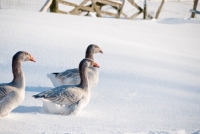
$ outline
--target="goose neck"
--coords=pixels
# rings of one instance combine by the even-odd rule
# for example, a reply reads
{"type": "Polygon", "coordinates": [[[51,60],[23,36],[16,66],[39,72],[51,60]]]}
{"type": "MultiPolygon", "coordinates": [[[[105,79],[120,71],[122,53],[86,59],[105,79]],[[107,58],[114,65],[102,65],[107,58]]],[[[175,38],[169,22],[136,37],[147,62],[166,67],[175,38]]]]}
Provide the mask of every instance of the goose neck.
{"type": "Polygon", "coordinates": [[[85,58],[89,58],[93,60],[95,59],[93,58],[94,52],[87,50],[86,53],[85,58]]]}
{"type": "Polygon", "coordinates": [[[80,85],[83,89],[88,90],[89,88],[89,84],[87,72],[87,68],[81,68],[80,71],[80,76],[81,80],[80,85]]]}
{"type": "Polygon", "coordinates": [[[24,81],[24,76],[22,70],[22,61],[18,59],[13,59],[12,66],[13,77],[13,81],[12,82],[16,85],[20,87],[24,86],[25,80],[24,81]]]}

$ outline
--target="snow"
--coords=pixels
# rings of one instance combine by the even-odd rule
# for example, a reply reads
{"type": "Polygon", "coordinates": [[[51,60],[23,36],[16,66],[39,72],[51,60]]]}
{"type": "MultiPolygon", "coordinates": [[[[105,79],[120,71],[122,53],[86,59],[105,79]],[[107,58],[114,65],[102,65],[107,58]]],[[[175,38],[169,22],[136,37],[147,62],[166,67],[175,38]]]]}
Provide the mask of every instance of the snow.
{"type": "Polygon", "coordinates": [[[10,113],[7,117],[0,118],[1,134],[17,133],[59,134],[76,133],[137,133],[160,134],[164,133],[183,134],[191,133],[200,134],[200,47],[199,43],[200,19],[170,18],[155,20],[133,20],[87,17],[45,13],[29,12],[10,10],[0,10],[0,83],[10,82],[12,78],[11,63],[12,57],[17,51],[24,50],[30,53],[36,59],[36,63],[28,62],[23,62],[23,69],[26,79],[26,96],[24,102],[10,113]],[[42,109],[42,101],[33,99],[32,95],[54,87],[45,74],[55,72],[77,67],[79,63],[84,57],[86,47],[92,43],[97,44],[103,50],[104,54],[95,54],[94,59],[100,66],[100,76],[98,85],[91,90],[91,99],[89,104],[76,116],[69,116],[45,113],[42,109]]]}

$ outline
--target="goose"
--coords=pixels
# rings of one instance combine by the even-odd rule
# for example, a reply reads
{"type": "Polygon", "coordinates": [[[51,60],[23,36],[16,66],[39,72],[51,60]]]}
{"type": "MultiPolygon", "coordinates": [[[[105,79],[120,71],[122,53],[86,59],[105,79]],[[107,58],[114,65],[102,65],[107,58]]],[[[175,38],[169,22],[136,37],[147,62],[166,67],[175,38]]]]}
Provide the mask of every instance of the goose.
{"type": "Polygon", "coordinates": [[[10,83],[6,83],[0,84],[0,117],[3,117],[8,115],[11,111],[17,107],[23,102],[25,95],[25,79],[24,74],[23,74],[21,65],[23,61],[31,61],[35,62],[35,60],[28,52],[22,51],[18,51],[13,57],[12,61],[12,65],[13,79],[10,83]]]}
{"type": "Polygon", "coordinates": [[[57,114],[71,115],[75,115],[78,113],[89,103],[90,99],[90,89],[88,77],[88,73],[87,72],[89,68],[91,66],[99,68],[99,65],[92,60],[93,59],[86,58],[82,60],[79,65],[79,72],[81,81],[80,84],[76,85],[64,85],[45,91],[38,94],[32,96],[36,99],[40,99],[43,103],[43,110],[48,113],[57,114]]]}
{"type": "MultiPolygon", "coordinates": [[[[47,77],[49,77],[55,88],[56,87],[63,85],[76,85],[80,83],[80,79],[79,72],[78,68],[73,68],[75,69],[69,69],[65,71],[58,73],[53,73],[47,74],[47,77]]],[[[88,70],[88,75],[90,83],[90,86],[93,87],[96,85],[97,85],[99,78],[99,72],[97,68],[95,67],[89,67],[88,70]]],[[[89,58],[93,60],[95,59],[93,57],[94,53],[102,53],[103,55],[103,51],[100,48],[100,47],[94,44],[92,44],[88,46],[86,50],[85,58],[89,58]]]]}

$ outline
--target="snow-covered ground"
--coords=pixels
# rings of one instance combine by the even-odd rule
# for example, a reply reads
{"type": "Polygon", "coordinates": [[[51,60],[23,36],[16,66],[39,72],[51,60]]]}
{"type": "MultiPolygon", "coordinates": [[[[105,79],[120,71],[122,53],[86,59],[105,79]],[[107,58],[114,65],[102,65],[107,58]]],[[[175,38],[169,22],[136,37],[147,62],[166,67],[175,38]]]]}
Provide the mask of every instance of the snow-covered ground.
{"type": "Polygon", "coordinates": [[[178,133],[182,134],[189,133],[200,134],[200,32],[200,19],[181,19],[171,18],[147,21],[139,20],[130,20],[103,18],[96,18],[44,13],[18,11],[14,10],[0,10],[0,83],[10,82],[12,78],[11,63],[12,57],[17,51],[24,50],[32,54],[37,63],[27,62],[23,62],[23,69],[26,79],[26,97],[23,103],[9,114],[8,116],[0,119],[0,134],[26,134],[45,134],[90,133],[146,133],[150,134],[165,133],[178,133]],[[91,90],[91,99],[89,104],[76,116],[70,116],[51,114],[45,113],[42,109],[42,102],[30,96],[53,87],[52,83],[46,76],[47,73],[59,71],[63,71],[67,69],[78,67],[79,62],[84,58],[86,47],[92,43],[99,45],[105,54],[95,54],[95,60],[100,66],[100,76],[98,85],[91,90]]]}

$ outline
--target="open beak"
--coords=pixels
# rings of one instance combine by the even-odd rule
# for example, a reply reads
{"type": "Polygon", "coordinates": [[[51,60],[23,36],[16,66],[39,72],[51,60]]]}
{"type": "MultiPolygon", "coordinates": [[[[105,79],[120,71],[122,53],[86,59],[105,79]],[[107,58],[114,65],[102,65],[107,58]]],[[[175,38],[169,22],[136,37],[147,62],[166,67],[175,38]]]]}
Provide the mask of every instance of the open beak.
{"type": "Polygon", "coordinates": [[[100,48],[99,52],[103,54],[103,52],[100,48]]]}
{"type": "Polygon", "coordinates": [[[29,60],[35,62],[36,62],[35,59],[31,56],[29,60]]]}
{"type": "Polygon", "coordinates": [[[93,67],[95,67],[99,68],[99,65],[95,62],[94,61],[93,67]]]}

